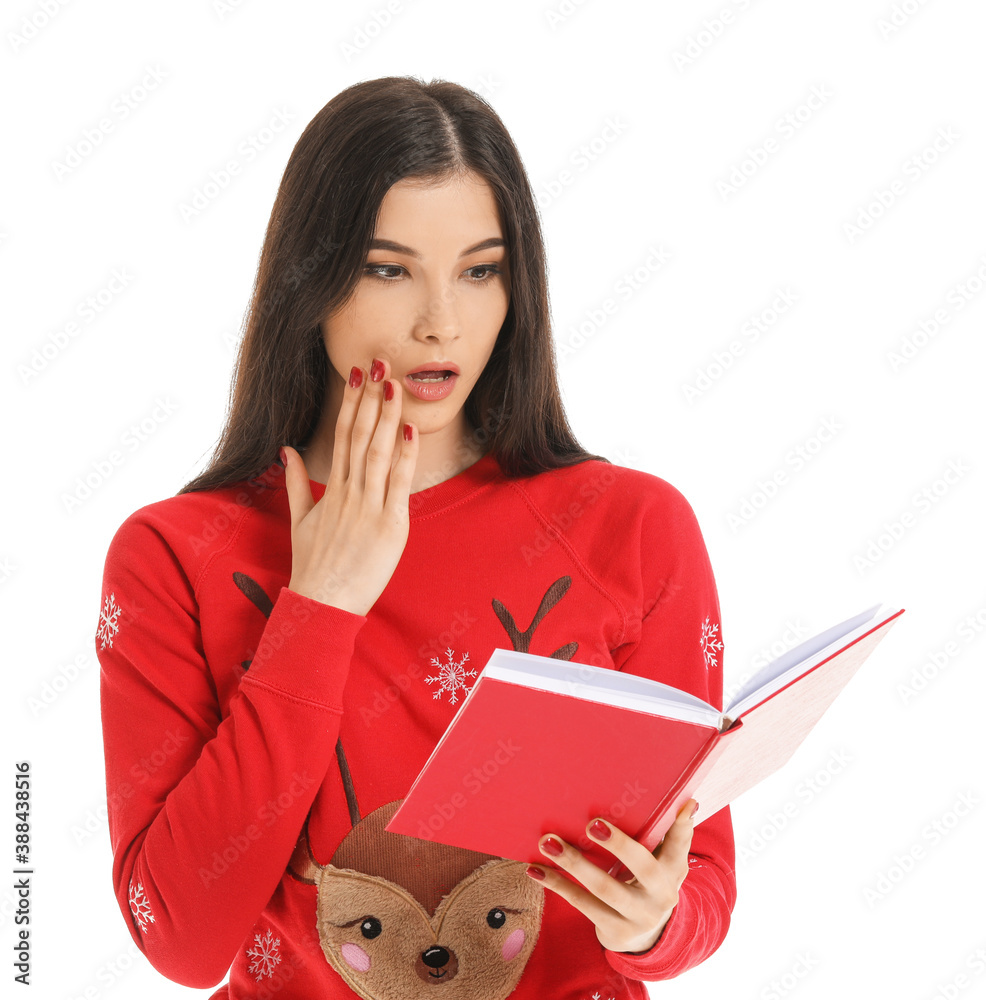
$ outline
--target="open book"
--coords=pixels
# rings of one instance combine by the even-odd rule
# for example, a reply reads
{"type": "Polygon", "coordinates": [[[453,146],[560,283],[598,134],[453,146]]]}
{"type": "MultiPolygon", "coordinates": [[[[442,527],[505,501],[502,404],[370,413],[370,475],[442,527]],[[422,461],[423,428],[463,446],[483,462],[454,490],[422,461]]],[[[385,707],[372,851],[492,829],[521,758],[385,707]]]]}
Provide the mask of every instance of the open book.
{"type": "Polygon", "coordinates": [[[694,696],[653,680],[613,670],[497,647],[386,828],[393,832],[522,861],[546,862],[536,845],[546,831],[558,834],[611,874],[624,873],[618,859],[584,834],[588,821],[603,816],[653,851],[689,797],[700,801],[699,823],[783,765],[903,611],[876,606],[809,639],[766,665],[743,686],[722,712],[694,696]]]}

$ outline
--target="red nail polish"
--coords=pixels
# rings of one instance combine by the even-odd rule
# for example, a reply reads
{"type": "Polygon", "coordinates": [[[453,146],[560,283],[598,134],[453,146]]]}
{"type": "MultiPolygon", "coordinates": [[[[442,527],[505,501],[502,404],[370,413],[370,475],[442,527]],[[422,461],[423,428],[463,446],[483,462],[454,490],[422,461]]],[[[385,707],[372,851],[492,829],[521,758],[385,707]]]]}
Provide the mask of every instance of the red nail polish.
{"type": "Polygon", "coordinates": [[[538,880],[543,880],[545,877],[545,873],[540,869],[530,865],[526,870],[527,875],[538,880]]]}
{"type": "Polygon", "coordinates": [[[385,367],[383,363],[377,359],[373,359],[370,371],[370,379],[374,382],[379,382],[383,377],[385,367]]]}
{"type": "Polygon", "coordinates": [[[383,385],[384,397],[385,401],[390,401],[394,395],[394,390],[392,381],[388,379],[384,381],[383,385]]]}
{"type": "Polygon", "coordinates": [[[689,818],[693,818],[697,814],[699,807],[699,803],[696,801],[689,818]]]}
{"type": "Polygon", "coordinates": [[[412,426],[408,424],[404,424],[403,428],[403,432],[404,440],[410,442],[413,438],[413,433],[412,426]]]}
{"type": "Polygon", "coordinates": [[[279,455],[282,465],[286,467],[288,461],[287,456],[285,449],[282,446],[279,451],[279,455]]]}
{"type": "Polygon", "coordinates": [[[589,828],[589,832],[598,839],[604,841],[610,839],[611,835],[611,831],[604,823],[599,820],[595,820],[589,828]]]}
{"type": "Polygon", "coordinates": [[[563,852],[564,849],[561,843],[553,837],[548,837],[542,845],[544,852],[553,856],[560,856],[563,852]]]}
{"type": "Polygon", "coordinates": [[[349,380],[349,384],[351,388],[358,388],[362,383],[363,374],[361,369],[357,366],[353,366],[349,380]]]}

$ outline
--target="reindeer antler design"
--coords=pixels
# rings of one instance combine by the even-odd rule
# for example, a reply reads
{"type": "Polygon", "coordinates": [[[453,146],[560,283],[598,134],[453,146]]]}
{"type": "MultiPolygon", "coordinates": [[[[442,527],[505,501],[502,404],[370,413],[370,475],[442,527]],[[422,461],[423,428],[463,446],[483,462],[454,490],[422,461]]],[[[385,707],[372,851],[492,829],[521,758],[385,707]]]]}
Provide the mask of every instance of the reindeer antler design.
{"type": "MultiPolygon", "coordinates": [[[[528,629],[522,632],[518,628],[512,615],[498,599],[492,598],[492,607],[508,635],[515,650],[528,653],[533,633],[542,619],[559,601],[567,591],[571,584],[571,577],[566,575],[553,582],[544,595],[528,629]]],[[[578,648],[578,642],[572,641],[560,647],[549,655],[562,660],[570,660],[578,648]]]]}
{"type": "Polygon", "coordinates": [[[232,576],[235,584],[264,615],[268,619],[273,609],[273,603],[259,584],[252,577],[240,572],[233,572],[232,576]]]}
{"type": "MultiPolygon", "coordinates": [[[[234,570],[232,577],[235,584],[241,591],[261,612],[268,619],[273,609],[273,603],[260,585],[252,578],[246,574],[234,570]]],[[[246,671],[250,666],[252,659],[241,661],[241,667],[246,671]]]]}

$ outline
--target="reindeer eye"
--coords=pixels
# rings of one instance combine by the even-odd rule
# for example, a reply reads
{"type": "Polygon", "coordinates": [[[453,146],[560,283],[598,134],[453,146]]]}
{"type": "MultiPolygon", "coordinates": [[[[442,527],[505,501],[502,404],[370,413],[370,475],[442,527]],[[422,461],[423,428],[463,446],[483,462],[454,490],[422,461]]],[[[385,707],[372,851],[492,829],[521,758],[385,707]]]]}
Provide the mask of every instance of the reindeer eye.
{"type": "Polygon", "coordinates": [[[496,929],[502,927],[506,921],[506,915],[502,909],[494,908],[489,911],[486,917],[486,921],[491,928],[496,929]]]}
{"type": "Polygon", "coordinates": [[[372,939],[378,936],[382,930],[382,924],[378,918],[371,916],[367,916],[361,923],[360,928],[362,935],[368,939],[372,939]]]}

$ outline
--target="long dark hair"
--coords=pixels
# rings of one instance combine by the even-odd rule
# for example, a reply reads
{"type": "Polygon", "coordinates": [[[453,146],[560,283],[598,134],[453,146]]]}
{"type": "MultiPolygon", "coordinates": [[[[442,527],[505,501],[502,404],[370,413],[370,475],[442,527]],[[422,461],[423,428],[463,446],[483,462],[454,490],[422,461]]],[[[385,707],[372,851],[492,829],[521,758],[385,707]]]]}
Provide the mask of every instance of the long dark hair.
{"type": "Polygon", "coordinates": [[[593,459],[610,460],[586,452],[576,440],[567,421],[558,388],[551,335],[544,246],[533,193],[517,149],[496,112],[476,92],[440,78],[427,84],[414,77],[386,77],[351,85],[326,104],[305,128],[287,162],[268,225],[231,385],[227,421],[208,467],[178,492],[218,488],[258,477],[276,460],[281,444],[304,448],[321,417],[328,376],[328,361],[319,326],[320,319],[348,300],[362,274],[381,203],[390,186],[406,177],[442,180],[472,170],[490,185],[498,206],[510,268],[510,305],[489,361],[463,406],[477,443],[493,453],[507,477],[528,475],[593,459]]]}

